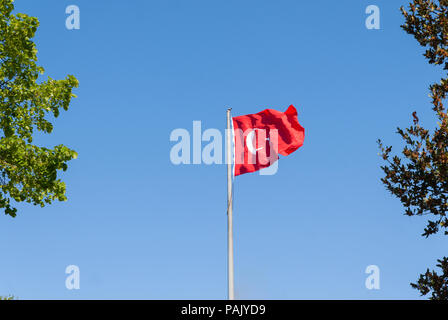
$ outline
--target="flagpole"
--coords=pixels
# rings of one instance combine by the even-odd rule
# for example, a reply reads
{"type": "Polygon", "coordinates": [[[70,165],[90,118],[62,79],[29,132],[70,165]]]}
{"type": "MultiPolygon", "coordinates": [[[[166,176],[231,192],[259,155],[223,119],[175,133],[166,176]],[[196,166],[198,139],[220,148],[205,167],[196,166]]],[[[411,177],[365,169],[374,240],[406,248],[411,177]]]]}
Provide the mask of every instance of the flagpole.
{"type": "Polygon", "coordinates": [[[231,122],[231,107],[227,111],[227,143],[226,152],[227,174],[227,206],[228,234],[227,232],[228,242],[228,300],[234,300],[234,271],[233,248],[233,208],[232,177],[232,159],[231,122]]]}

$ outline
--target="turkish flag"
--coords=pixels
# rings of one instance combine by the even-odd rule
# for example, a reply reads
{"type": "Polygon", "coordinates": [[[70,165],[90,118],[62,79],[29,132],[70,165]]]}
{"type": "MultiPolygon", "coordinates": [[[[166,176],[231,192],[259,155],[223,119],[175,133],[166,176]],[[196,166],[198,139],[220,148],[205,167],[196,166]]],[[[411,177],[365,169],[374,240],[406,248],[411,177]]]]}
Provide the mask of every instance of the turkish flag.
{"type": "Polygon", "coordinates": [[[234,175],[237,176],[245,173],[254,172],[270,166],[278,160],[278,154],[286,156],[295,151],[303,145],[304,137],[304,128],[298,123],[297,111],[293,105],[290,105],[288,109],[284,112],[277,111],[272,109],[266,109],[258,113],[233,117],[234,145],[234,175]]]}

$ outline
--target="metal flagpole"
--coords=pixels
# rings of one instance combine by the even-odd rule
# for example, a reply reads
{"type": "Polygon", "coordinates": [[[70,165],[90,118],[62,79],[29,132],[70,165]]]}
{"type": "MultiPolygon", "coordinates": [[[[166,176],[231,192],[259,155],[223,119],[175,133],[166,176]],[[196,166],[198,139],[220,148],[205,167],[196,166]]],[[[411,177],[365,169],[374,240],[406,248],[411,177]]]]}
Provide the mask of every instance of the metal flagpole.
{"type": "Polygon", "coordinates": [[[234,300],[234,272],[233,249],[233,210],[232,177],[232,145],[231,136],[232,138],[231,129],[231,107],[227,111],[227,141],[226,146],[227,155],[226,159],[227,163],[227,207],[228,229],[228,300],[234,300]]]}

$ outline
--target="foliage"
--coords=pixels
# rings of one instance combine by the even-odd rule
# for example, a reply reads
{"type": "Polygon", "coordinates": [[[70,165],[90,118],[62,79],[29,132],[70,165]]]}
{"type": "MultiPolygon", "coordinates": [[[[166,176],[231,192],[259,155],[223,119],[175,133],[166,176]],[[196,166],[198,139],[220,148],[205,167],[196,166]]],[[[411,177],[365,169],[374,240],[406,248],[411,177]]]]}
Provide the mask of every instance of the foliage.
{"type": "Polygon", "coordinates": [[[420,291],[422,295],[426,295],[432,291],[431,300],[448,300],[448,285],[447,287],[448,279],[448,258],[444,257],[443,259],[439,260],[437,266],[442,270],[442,274],[438,275],[434,270],[430,272],[428,268],[426,273],[420,276],[419,280],[416,284],[412,283],[411,286],[416,289],[420,291]]]}
{"type": "MultiPolygon", "coordinates": [[[[441,231],[448,236],[448,116],[443,102],[448,92],[448,76],[444,76],[441,81],[430,86],[430,96],[432,100],[432,108],[438,120],[437,126],[433,132],[420,126],[418,118],[414,112],[414,124],[405,129],[398,128],[397,132],[405,142],[405,146],[402,152],[403,157],[391,156],[392,146],[383,146],[381,140],[378,141],[383,159],[388,163],[382,167],[385,175],[381,180],[392,194],[399,198],[405,209],[405,214],[409,216],[419,215],[429,215],[433,217],[428,222],[422,235],[426,237],[441,231]]],[[[414,36],[421,46],[426,48],[424,55],[430,64],[443,66],[443,70],[448,71],[448,0],[435,1],[431,0],[414,0],[406,11],[402,6],[401,10],[406,22],[401,26],[406,32],[414,36]]],[[[436,279],[436,273],[428,273],[421,275],[417,285],[412,284],[413,288],[418,288],[423,296],[434,290],[433,298],[447,298],[446,294],[440,294],[440,292],[446,292],[448,284],[446,276],[437,278],[437,283],[430,282],[436,279]]],[[[446,266],[446,257],[440,261],[441,266],[446,266]]]]}
{"type": "Polygon", "coordinates": [[[13,205],[12,200],[19,202],[25,201],[42,207],[56,200],[62,201],[66,200],[65,191],[65,183],[57,178],[57,170],[67,170],[67,161],[77,157],[76,152],[63,145],[56,146],[52,149],[37,146],[33,144],[33,132],[38,131],[46,133],[51,133],[54,127],[48,118],[52,116],[58,117],[61,108],[67,110],[73,94],[71,90],[79,85],[77,79],[71,75],[62,80],[54,80],[49,77],[47,81],[39,81],[38,77],[44,73],[44,69],[37,65],[37,48],[32,40],[39,25],[38,19],[21,13],[13,14],[14,5],[12,0],[0,0],[0,206],[6,214],[15,217],[17,209],[13,205]]]}

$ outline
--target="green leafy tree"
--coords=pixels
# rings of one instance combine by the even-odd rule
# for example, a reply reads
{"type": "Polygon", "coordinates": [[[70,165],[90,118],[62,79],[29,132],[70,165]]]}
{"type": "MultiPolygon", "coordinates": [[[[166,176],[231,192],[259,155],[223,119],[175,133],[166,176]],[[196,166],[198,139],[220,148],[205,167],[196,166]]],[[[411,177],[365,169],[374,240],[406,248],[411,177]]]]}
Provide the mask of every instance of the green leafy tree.
{"type": "Polygon", "coordinates": [[[12,0],[0,0],[0,206],[6,214],[15,217],[17,211],[13,201],[20,202],[25,201],[42,207],[56,200],[62,201],[66,200],[65,191],[65,184],[57,176],[58,170],[66,170],[68,161],[77,157],[76,152],[63,145],[56,146],[52,149],[37,146],[32,144],[35,130],[51,134],[53,126],[49,120],[50,116],[58,117],[61,109],[67,110],[73,94],[72,89],[78,86],[78,81],[74,76],[70,75],[63,80],[54,80],[50,78],[42,82],[39,77],[44,73],[44,69],[37,65],[37,48],[32,40],[39,25],[38,19],[21,13],[13,14],[14,5],[12,0]]]}
{"type": "MultiPolygon", "coordinates": [[[[444,75],[440,82],[430,85],[430,94],[432,101],[432,107],[438,121],[435,129],[431,131],[420,126],[418,116],[413,112],[414,124],[403,130],[399,128],[397,132],[402,138],[405,144],[401,156],[391,155],[392,146],[383,146],[381,140],[378,141],[383,159],[386,161],[386,166],[381,166],[386,176],[381,180],[392,194],[399,198],[405,209],[405,214],[409,216],[416,216],[426,215],[431,216],[423,232],[423,236],[427,237],[440,231],[448,236],[448,117],[446,108],[444,104],[448,91],[448,75],[444,75]]],[[[414,0],[407,9],[400,8],[406,20],[402,27],[406,32],[414,36],[422,47],[426,48],[424,55],[430,64],[442,66],[444,71],[448,71],[448,0],[433,1],[429,0],[414,0]]],[[[448,299],[447,292],[448,285],[447,258],[440,259],[438,265],[443,273],[439,276],[436,272],[428,270],[425,274],[420,276],[418,283],[410,285],[419,290],[422,295],[432,294],[431,299],[448,299]]]]}

